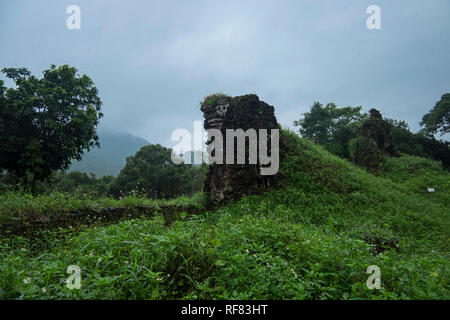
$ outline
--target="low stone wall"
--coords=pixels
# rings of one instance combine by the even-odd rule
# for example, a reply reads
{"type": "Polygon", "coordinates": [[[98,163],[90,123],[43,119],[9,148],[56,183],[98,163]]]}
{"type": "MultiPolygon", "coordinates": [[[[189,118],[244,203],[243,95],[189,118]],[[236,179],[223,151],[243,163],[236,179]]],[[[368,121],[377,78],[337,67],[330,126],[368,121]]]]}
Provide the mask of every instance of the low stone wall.
{"type": "Polygon", "coordinates": [[[88,224],[94,221],[100,221],[106,223],[111,223],[122,220],[137,218],[144,216],[150,218],[154,216],[155,212],[161,212],[164,218],[166,227],[174,222],[181,219],[181,213],[185,211],[187,215],[195,215],[200,213],[199,209],[195,206],[166,205],[152,206],[142,206],[132,207],[106,207],[99,210],[87,209],[65,213],[57,217],[51,217],[42,216],[36,220],[14,219],[12,222],[0,224],[0,232],[4,233],[9,232],[15,234],[20,234],[35,230],[51,230],[52,228],[65,227],[82,224],[88,224]]]}

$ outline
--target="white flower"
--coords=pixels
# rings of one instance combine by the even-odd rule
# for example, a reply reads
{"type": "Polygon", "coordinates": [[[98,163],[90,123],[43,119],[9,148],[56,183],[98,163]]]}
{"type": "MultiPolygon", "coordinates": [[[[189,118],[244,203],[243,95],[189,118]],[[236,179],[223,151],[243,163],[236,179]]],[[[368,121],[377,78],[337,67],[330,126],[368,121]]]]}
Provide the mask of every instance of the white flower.
{"type": "Polygon", "coordinates": [[[298,276],[294,269],[291,268],[290,270],[293,274],[296,279],[298,276]]]}
{"type": "Polygon", "coordinates": [[[25,284],[29,284],[31,279],[29,278],[31,277],[25,277],[27,278],[23,279],[23,283],[25,284]]]}
{"type": "Polygon", "coordinates": [[[47,289],[44,287],[42,289],[41,287],[41,292],[44,293],[45,293],[47,289]]]}
{"type": "Polygon", "coordinates": [[[25,252],[27,250],[24,248],[19,249],[23,252],[25,252]]]}

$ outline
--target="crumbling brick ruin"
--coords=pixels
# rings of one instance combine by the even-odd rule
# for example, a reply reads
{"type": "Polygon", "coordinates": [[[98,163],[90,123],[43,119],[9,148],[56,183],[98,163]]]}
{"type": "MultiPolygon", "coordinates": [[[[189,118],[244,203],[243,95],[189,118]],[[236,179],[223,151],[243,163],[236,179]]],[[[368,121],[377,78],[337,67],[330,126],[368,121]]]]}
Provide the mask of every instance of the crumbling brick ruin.
{"type": "MultiPolygon", "coordinates": [[[[258,132],[259,129],[267,129],[269,134],[271,129],[279,129],[276,118],[274,114],[274,107],[260,100],[257,95],[251,94],[242,96],[232,97],[221,94],[215,94],[206,98],[200,107],[205,119],[204,124],[204,129],[217,129],[221,131],[224,138],[223,145],[223,151],[224,159],[226,159],[226,143],[235,143],[234,153],[234,164],[220,164],[216,163],[210,164],[206,178],[204,190],[207,195],[208,203],[210,207],[226,201],[230,199],[236,199],[246,194],[257,193],[266,190],[269,185],[273,185],[276,181],[276,175],[261,175],[260,168],[261,164],[258,157],[258,164],[249,164],[248,157],[248,142],[246,138],[246,151],[245,164],[237,164],[236,157],[236,139],[230,141],[226,141],[226,129],[241,129],[246,130],[252,128],[258,132]]],[[[268,148],[270,151],[270,134],[268,140],[268,148]]],[[[212,143],[209,140],[207,144],[212,143]]]]}
{"type": "Polygon", "coordinates": [[[352,155],[354,163],[372,172],[377,172],[385,161],[385,155],[395,156],[396,152],[394,147],[390,124],[384,119],[379,111],[375,109],[369,110],[370,116],[367,120],[365,120],[359,129],[358,136],[355,143],[353,153],[352,155]]]}

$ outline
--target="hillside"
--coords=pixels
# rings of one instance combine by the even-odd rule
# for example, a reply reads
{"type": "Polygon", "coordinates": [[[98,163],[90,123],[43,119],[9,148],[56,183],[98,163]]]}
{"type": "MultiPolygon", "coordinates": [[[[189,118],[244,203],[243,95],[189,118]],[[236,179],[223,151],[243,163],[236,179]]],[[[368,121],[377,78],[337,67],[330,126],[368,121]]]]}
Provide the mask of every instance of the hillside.
{"type": "MultiPolygon", "coordinates": [[[[322,148],[290,132],[283,132],[288,153],[281,163],[282,184],[263,195],[248,196],[220,208],[197,216],[188,216],[169,227],[165,226],[163,216],[157,215],[155,219],[134,219],[107,226],[100,223],[83,227],[76,233],[66,230],[60,242],[46,242],[44,237],[41,243],[34,241],[30,248],[27,238],[18,237],[1,242],[0,298],[145,299],[382,299],[449,299],[450,262],[449,258],[450,222],[449,203],[450,175],[437,162],[409,156],[390,159],[384,172],[377,177],[329,153],[322,148]],[[69,291],[64,286],[67,265],[79,265],[82,270],[82,286],[80,290],[69,291]],[[381,269],[381,290],[369,290],[366,285],[367,269],[372,264],[381,269]],[[436,192],[428,193],[425,187],[434,187],[436,192]]],[[[42,202],[36,197],[25,205],[10,201],[9,208],[1,201],[0,212],[15,212],[42,202]]]]}
{"type": "Polygon", "coordinates": [[[100,148],[95,148],[89,152],[84,154],[82,161],[74,161],[68,171],[78,171],[88,173],[93,173],[98,177],[106,175],[112,175],[116,176],[124,166],[126,161],[126,157],[133,155],[143,146],[149,144],[149,142],[141,138],[126,133],[107,131],[101,131],[97,134],[99,135],[100,148]]]}

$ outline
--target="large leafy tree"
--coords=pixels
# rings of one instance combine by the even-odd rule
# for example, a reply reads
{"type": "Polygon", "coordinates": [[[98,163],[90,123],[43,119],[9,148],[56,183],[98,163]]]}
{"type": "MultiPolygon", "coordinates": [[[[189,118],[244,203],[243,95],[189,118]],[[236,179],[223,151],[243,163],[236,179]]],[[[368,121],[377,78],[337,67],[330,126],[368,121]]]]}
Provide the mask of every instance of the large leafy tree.
{"type": "Polygon", "coordinates": [[[16,84],[14,88],[5,88],[0,81],[0,147],[2,151],[0,155],[0,169],[11,172],[27,185],[32,186],[38,181],[48,178],[53,170],[65,170],[70,164],[72,159],[80,160],[83,151],[99,145],[96,129],[99,120],[103,115],[101,111],[101,101],[98,95],[98,91],[91,79],[85,75],[79,76],[75,68],[65,65],[58,67],[51,65],[49,69],[45,70],[42,78],[34,77],[26,68],[5,68],[1,71],[16,84]]]}
{"type": "Polygon", "coordinates": [[[171,161],[171,149],[166,148],[158,144],[153,146],[152,144],[143,147],[133,156],[127,158],[126,164],[119,174],[115,183],[111,188],[111,193],[117,197],[124,194],[133,193],[144,194],[151,197],[172,197],[184,194],[190,194],[201,189],[206,171],[203,166],[199,167],[184,164],[176,165],[171,161]]]}
{"type": "Polygon", "coordinates": [[[362,107],[347,107],[339,108],[333,103],[329,103],[324,107],[320,102],[315,102],[309,112],[304,113],[302,118],[298,121],[294,121],[294,125],[300,127],[299,131],[301,135],[312,140],[316,143],[324,146],[329,151],[342,157],[349,157],[348,144],[351,139],[357,136],[359,124],[365,117],[361,112],[362,107]]]}
{"type": "Polygon", "coordinates": [[[450,93],[445,93],[447,94],[442,95],[441,100],[436,103],[432,110],[425,114],[420,124],[424,127],[425,132],[432,135],[438,133],[442,134],[450,133],[450,93]]]}

